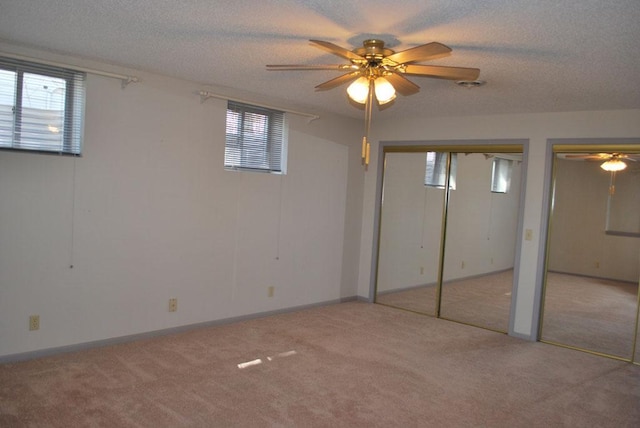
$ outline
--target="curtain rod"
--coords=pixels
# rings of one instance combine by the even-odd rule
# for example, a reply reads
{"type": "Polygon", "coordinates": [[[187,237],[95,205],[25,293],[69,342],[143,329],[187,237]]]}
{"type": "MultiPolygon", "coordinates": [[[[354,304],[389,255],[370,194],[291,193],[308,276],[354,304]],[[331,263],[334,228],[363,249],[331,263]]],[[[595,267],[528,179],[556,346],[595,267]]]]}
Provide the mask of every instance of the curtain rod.
{"type": "Polygon", "coordinates": [[[139,78],[136,76],[131,76],[108,72],[88,68],[75,66],[51,61],[39,59],[11,53],[0,52],[0,56],[6,57],[19,60],[30,61],[35,63],[74,70],[116,79],[121,80],[123,89],[130,83],[135,83],[139,82],[139,78]]]}
{"type": "Polygon", "coordinates": [[[201,102],[203,103],[209,98],[214,98],[247,104],[259,107],[267,108],[276,110],[297,115],[304,116],[309,118],[309,122],[320,118],[320,116],[308,113],[274,107],[269,105],[261,104],[254,103],[254,102],[230,97],[202,90],[199,94],[201,98],[201,102]]]}

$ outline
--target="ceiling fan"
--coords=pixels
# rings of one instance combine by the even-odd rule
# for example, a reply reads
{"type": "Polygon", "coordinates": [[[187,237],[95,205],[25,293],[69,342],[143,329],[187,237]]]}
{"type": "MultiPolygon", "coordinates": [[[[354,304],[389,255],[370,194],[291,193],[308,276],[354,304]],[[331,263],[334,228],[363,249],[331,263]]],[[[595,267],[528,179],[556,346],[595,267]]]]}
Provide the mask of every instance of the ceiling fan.
{"type": "Polygon", "coordinates": [[[418,76],[470,82],[476,81],[481,70],[472,68],[427,65],[414,63],[445,57],[451,54],[452,49],[436,41],[397,52],[384,47],[384,41],[377,39],[366,39],[360,48],[349,50],[327,41],[310,40],[311,43],[349,61],[343,64],[319,65],[267,65],[267,70],[330,70],[346,72],[342,75],[315,86],[316,90],[329,90],[351,81],[347,91],[350,99],[365,106],[365,133],[362,143],[362,159],[365,166],[368,166],[370,146],[367,140],[371,118],[371,113],[374,97],[380,106],[396,99],[396,92],[406,96],[417,93],[421,88],[404,76],[418,76]]]}
{"type": "Polygon", "coordinates": [[[640,160],[640,154],[612,153],[593,153],[589,154],[566,154],[565,157],[571,159],[582,159],[590,161],[604,161],[600,166],[603,170],[610,172],[615,172],[624,170],[627,166],[626,161],[631,161],[635,162],[640,160]]]}

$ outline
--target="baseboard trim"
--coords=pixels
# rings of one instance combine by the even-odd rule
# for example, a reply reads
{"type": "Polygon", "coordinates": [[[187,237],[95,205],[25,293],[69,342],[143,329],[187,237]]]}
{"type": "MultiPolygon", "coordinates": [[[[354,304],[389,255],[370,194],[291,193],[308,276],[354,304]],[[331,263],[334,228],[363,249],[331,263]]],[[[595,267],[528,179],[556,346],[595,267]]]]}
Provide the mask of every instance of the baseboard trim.
{"type": "Polygon", "coordinates": [[[524,341],[536,342],[537,338],[535,336],[514,332],[513,331],[508,333],[509,336],[519,339],[526,340],[524,341]]]}
{"type": "MultiPolygon", "coordinates": [[[[511,267],[495,271],[484,273],[475,274],[463,277],[450,279],[442,282],[444,286],[445,285],[462,281],[480,278],[484,277],[498,274],[513,270],[515,268],[511,267]]],[[[438,282],[430,282],[432,283],[427,283],[404,287],[394,289],[390,290],[379,291],[377,295],[382,295],[412,290],[422,288],[437,286],[438,282]]]]}
{"type": "Polygon", "coordinates": [[[383,295],[414,290],[422,288],[437,286],[437,282],[432,282],[434,283],[429,283],[421,284],[410,286],[398,288],[389,290],[379,291],[377,293],[378,296],[383,296],[383,295]]]}
{"type": "Polygon", "coordinates": [[[620,282],[630,284],[637,284],[637,280],[629,280],[612,278],[606,277],[602,277],[584,274],[569,272],[554,270],[549,269],[547,272],[552,273],[575,276],[585,278],[601,280],[610,281],[620,282]]]}
{"type": "Polygon", "coordinates": [[[332,300],[257,313],[186,325],[123,336],[69,345],[0,356],[0,364],[12,363],[30,360],[62,354],[125,343],[185,332],[197,329],[228,324],[277,315],[342,303],[357,301],[361,301],[361,296],[350,296],[332,300]]]}

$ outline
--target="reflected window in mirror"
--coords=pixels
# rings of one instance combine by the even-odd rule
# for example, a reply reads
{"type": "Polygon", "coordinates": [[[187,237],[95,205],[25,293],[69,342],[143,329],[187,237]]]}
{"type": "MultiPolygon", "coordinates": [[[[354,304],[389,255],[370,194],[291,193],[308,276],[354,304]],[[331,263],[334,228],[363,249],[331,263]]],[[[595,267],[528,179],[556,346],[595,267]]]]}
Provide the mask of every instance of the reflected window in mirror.
{"type": "MultiPolygon", "coordinates": [[[[448,153],[444,152],[427,152],[426,157],[425,186],[445,189],[446,181],[447,161],[448,153]]],[[[456,190],[456,178],[457,156],[454,152],[451,155],[451,165],[449,177],[449,186],[451,190],[456,190]]]]}
{"type": "Polygon", "coordinates": [[[509,190],[511,182],[512,165],[513,161],[509,159],[497,158],[497,157],[493,159],[492,171],[491,192],[496,193],[501,193],[506,194],[509,190]]]}
{"type": "Polygon", "coordinates": [[[609,181],[610,183],[607,203],[606,224],[606,233],[610,235],[617,235],[631,237],[640,237],[640,167],[635,164],[624,170],[617,172],[615,171],[609,172],[610,176],[609,181]]]}

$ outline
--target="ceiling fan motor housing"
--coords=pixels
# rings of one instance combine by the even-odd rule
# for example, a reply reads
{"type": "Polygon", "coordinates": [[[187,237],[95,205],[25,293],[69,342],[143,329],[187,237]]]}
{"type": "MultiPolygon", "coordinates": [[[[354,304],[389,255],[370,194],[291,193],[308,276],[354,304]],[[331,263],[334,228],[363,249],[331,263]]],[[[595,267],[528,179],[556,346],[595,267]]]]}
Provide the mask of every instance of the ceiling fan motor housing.
{"type": "Polygon", "coordinates": [[[380,61],[385,57],[390,55],[394,53],[394,51],[390,49],[384,48],[384,41],[376,39],[368,39],[363,42],[363,47],[355,49],[353,52],[365,58],[369,61],[380,61]]]}

